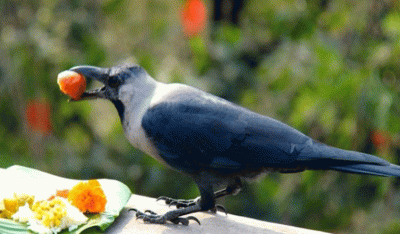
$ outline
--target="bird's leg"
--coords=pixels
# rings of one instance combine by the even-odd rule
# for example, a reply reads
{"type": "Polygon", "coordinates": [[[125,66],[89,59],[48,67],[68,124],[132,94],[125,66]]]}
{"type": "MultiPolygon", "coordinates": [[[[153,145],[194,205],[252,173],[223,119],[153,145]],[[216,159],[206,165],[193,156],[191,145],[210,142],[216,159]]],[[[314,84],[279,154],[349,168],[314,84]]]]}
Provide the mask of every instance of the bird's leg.
{"type": "Polygon", "coordinates": [[[215,200],[213,191],[212,186],[202,187],[199,186],[201,197],[197,200],[194,205],[170,211],[162,215],[158,215],[151,211],[147,210],[144,212],[139,211],[135,209],[130,209],[136,212],[136,217],[142,219],[146,222],[157,224],[164,224],[169,221],[175,224],[179,224],[188,225],[190,220],[194,220],[200,224],[200,221],[196,218],[192,216],[186,217],[181,217],[181,216],[201,211],[206,211],[211,209],[215,207],[215,200]]]}
{"type": "MultiPolygon", "coordinates": [[[[242,184],[240,178],[234,178],[236,179],[232,182],[234,183],[229,183],[227,187],[214,193],[214,195],[215,199],[223,197],[229,195],[235,195],[239,193],[242,187],[242,184]]],[[[216,213],[217,211],[221,211],[227,214],[225,207],[219,204],[216,204],[214,208],[211,209],[212,212],[216,213]]]]}
{"type": "Polygon", "coordinates": [[[224,189],[218,191],[214,193],[215,198],[218,198],[223,197],[229,195],[235,195],[239,193],[242,187],[242,184],[240,179],[238,178],[234,178],[236,179],[232,182],[234,183],[227,184],[229,185],[224,189]]]}
{"type": "MultiPolygon", "coordinates": [[[[242,185],[241,180],[238,178],[234,178],[236,179],[225,188],[214,193],[214,198],[220,198],[229,195],[235,195],[241,191],[242,185]]],[[[195,199],[188,200],[178,199],[173,199],[168,197],[162,196],[156,199],[159,200],[165,200],[165,203],[169,205],[174,205],[178,208],[187,207],[195,205],[196,203],[200,198],[201,197],[199,197],[195,199]]],[[[214,213],[218,210],[222,211],[226,213],[227,213],[225,209],[222,205],[217,205],[211,209],[214,213]]]]}

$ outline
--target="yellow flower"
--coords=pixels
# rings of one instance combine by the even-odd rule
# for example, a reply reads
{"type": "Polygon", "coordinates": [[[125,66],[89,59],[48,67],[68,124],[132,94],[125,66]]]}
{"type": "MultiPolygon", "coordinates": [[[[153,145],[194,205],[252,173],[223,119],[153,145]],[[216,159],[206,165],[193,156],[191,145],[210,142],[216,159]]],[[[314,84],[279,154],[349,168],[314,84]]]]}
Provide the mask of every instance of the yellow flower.
{"type": "Polygon", "coordinates": [[[13,198],[4,198],[0,205],[0,214],[0,218],[9,218],[19,210],[19,207],[24,206],[27,202],[31,208],[32,205],[34,200],[34,196],[25,194],[18,194],[14,193],[13,198]]]}
{"type": "Polygon", "coordinates": [[[57,197],[50,201],[45,201],[47,200],[37,202],[32,205],[32,210],[35,214],[35,218],[41,221],[42,224],[50,228],[59,226],[63,217],[67,215],[67,210],[66,205],[61,199],[57,197]]]}
{"type": "Polygon", "coordinates": [[[68,199],[71,203],[73,205],[78,208],[81,212],[88,213],[99,213],[104,211],[107,200],[99,182],[96,180],[90,180],[87,182],[81,182],[77,184],[69,191],[68,195],[68,199]]]}

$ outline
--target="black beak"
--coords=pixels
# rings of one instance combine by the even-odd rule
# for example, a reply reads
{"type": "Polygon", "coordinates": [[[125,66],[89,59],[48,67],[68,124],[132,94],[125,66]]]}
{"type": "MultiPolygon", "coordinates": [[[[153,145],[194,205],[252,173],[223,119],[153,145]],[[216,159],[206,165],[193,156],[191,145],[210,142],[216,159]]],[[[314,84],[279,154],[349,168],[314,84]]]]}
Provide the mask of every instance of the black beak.
{"type": "MultiPolygon", "coordinates": [[[[105,85],[108,83],[108,81],[110,70],[109,68],[103,68],[92,66],[77,66],[70,69],[69,70],[76,72],[82,75],[86,78],[98,80],[99,81],[105,85]]],[[[102,88],[94,90],[89,91],[85,91],[82,95],[80,100],[89,99],[99,98],[103,98],[105,97],[104,93],[105,89],[104,85],[102,88]]]]}

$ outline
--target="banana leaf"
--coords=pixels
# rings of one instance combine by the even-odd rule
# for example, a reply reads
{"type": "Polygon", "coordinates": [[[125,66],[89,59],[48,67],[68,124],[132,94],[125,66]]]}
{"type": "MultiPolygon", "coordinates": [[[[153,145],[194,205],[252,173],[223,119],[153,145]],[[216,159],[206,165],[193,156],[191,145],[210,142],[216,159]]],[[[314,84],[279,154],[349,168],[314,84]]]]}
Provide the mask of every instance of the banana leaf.
{"type": "MultiPolygon", "coordinates": [[[[69,189],[82,180],[77,180],[59,177],[38,170],[16,165],[8,168],[0,172],[0,199],[7,197],[12,197],[14,193],[18,194],[23,193],[35,196],[35,200],[44,200],[55,194],[56,190],[69,189]]],[[[99,214],[88,215],[88,222],[80,226],[76,229],[72,231],[65,230],[59,233],[65,234],[68,233],[74,234],[99,232],[103,231],[112,224],[121,211],[125,206],[131,195],[130,189],[124,184],[116,180],[104,179],[98,179],[106,196],[107,200],[105,211],[99,214]]],[[[10,220],[0,218],[0,234],[33,233],[29,228],[27,224],[20,223],[10,220]]]]}

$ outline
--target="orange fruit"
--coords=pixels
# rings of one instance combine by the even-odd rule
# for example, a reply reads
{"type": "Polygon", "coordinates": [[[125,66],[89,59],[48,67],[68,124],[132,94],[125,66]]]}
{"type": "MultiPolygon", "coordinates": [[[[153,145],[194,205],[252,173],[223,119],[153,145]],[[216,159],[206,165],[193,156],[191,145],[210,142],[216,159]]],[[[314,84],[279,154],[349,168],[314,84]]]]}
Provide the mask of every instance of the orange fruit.
{"type": "Polygon", "coordinates": [[[68,71],[68,70],[62,72],[58,74],[57,81],[61,91],[65,94],[69,95],[72,99],[77,100],[79,100],[84,92],[86,88],[86,81],[83,75],[80,74],[73,71],[68,71]]]}

